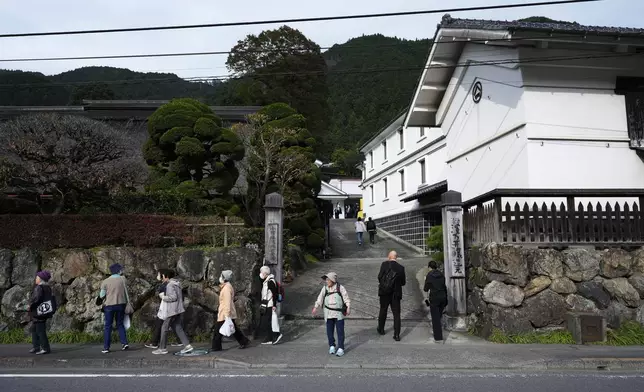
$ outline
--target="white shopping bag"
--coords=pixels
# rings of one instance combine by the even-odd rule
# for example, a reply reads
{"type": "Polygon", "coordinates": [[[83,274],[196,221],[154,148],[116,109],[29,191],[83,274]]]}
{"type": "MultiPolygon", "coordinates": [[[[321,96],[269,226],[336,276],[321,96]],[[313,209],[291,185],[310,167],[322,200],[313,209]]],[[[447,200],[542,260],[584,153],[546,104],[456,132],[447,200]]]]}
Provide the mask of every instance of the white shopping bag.
{"type": "Polygon", "coordinates": [[[272,314],[271,322],[272,326],[272,332],[276,332],[276,333],[280,331],[279,323],[277,313],[276,311],[273,311],[272,314]]]}
{"type": "Polygon", "coordinates": [[[127,315],[127,313],[124,317],[123,323],[126,330],[130,330],[129,329],[131,326],[131,322],[130,315],[127,315]]]}
{"type": "Polygon", "coordinates": [[[224,336],[228,337],[232,336],[235,332],[235,327],[231,318],[226,318],[223,325],[221,327],[219,331],[220,334],[224,336]]]}

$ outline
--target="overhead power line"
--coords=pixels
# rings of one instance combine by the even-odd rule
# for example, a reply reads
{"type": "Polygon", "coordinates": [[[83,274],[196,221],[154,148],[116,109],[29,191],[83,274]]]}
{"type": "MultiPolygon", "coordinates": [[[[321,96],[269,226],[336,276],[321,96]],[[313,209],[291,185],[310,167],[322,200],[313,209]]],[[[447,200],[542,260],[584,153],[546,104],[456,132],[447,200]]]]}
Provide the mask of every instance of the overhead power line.
{"type": "Polygon", "coordinates": [[[221,75],[186,78],[162,78],[126,80],[113,80],[78,82],[31,83],[17,84],[0,84],[0,88],[32,87],[45,88],[60,86],[66,86],[85,85],[97,83],[114,84],[120,85],[156,82],[207,82],[215,80],[223,81],[232,79],[257,78],[271,76],[311,76],[324,74],[331,75],[360,74],[382,73],[404,71],[419,71],[430,69],[454,68],[484,66],[491,65],[505,65],[518,64],[516,65],[543,62],[594,59],[632,57],[644,55],[644,53],[612,53],[610,54],[574,56],[561,56],[543,57],[520,59],[505,59],[475,62],[457,63],[453,65],[443,65],[411,67],[396,67],[369,69],[357,69],[327,72],[319,71],[279,72],[247,75],[242,77],[234,77],[227,75],[221,75]]]}
{"type": "Polygon", "coordinates": [[[173,30],[206,28],[244,26],[289,23],[317,22],[324,21],[392,17],[419,15],[443,13],[518,8],[594,2],[603,0],[558,0],[554,1],[548,1],[480,6],[427,10],[396,12],[369,14],[361,14],[334,16],[282,19],[216,23],[205,24],[185,25],[156,26],[125,28],[102,29],[90,30],[76,30],[43,32],[11,33],[0,34],[0,38],[10,38],[44,36],[78,35],[91,34],[122,33],[127,32],[150,31],[173,30]]]}
{"type": "MultiPolygon", "coordinates": [[[[141,58],[176,57],[222,55],[228,55],[233,53],[232,51],[204,51],[200,52],[155,53],[149,54],[134,54],[112,55],[82,56],[52,57],[0,59],[0,62],[32,62],[55,61],[86,60],[120,59],[141,58]]],[[[478,39],[443,41],[434,42],[434,44],[457,44],[470,43],[505,42],[513,42],[532,39],[533,38],[543,38],[543,36],[536,36],[532,37],[524,36],[526,37],[508,38],[478,39]]],[[[358,46],[342,45],[341,49],[362,49],[369,50],[375,48],[380,48],[402,46],[409,44],[407,42],[398,43],[358,46]]],[[[286,52],[290,53],[305,52],[309,50],[304,49],[299,51],[295,49],[270,49],[266,50],[247,50],[235,52],[234,53],[282,53],[286,52]]],[[[334,48],[334,46],[329,46],[325,47],[320,47],[321,50],[328,50],[334,48]]],[[[558,36],[549,36],[549,39],[556,39],[558,36]]]]}

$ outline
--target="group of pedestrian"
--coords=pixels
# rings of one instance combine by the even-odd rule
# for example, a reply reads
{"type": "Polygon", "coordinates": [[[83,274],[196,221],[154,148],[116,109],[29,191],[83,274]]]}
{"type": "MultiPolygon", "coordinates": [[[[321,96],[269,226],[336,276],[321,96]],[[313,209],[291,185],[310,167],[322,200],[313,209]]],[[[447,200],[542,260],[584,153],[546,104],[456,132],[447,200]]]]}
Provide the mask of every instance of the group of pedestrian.
{"type": "Polygon", "coordinates": [[[368,232],[369,236],[369,240],[371,244],[375,244],[375,238],[377,230],[376,223],[370,216],[367,221],[366,224],[361,217],[358,217],[355,223],[354,223],[357,240],[358,246],[363,246],[364,240],[364,233],[368,232]]]}
{"type": "MultiPolygon", "coordinates": [[[[160,282],[158,293],[160,300],[151,342],[145,345],[158,355],[167,354],[168,332],[173,331],[179,340],[180,354],[186,354],[195,350],[183,328],[185,310],[181,285],[172,269],[160,269],[156,278],[160,282]]],[[[96,303],[101,306],[104,314],[104,345],[102,353],[110,353],[112,328],[115,321],[121,345],[121,350],[129,350],[126,327],[133,311],[122,266],[114,263],[110,268],[111,275],[101,283],[100,290],[96,303]]],[[[345,318],[351,314],[351,301],[345,286],[339,283],[337,272],[330,272],[321,277],[324,283],[316,300],[312,312],[314,316],[322,308],[325,322],[330,354],[340,357],[345,354],[345,318]]],[[[385,325],[389,308],[393,315],[393,337],[395,341],[401,341],[401,304],[406,278],[405,269],[397,260],[397,253],[391,250],[386,261],[382,263],[377,277],[380,308],[377,331],[381,335],[385,335],[385,325]]],[[[39,271],[35,278],[35,287],[27,308],[32,318],[31,330],[33,347],[30,352],[40,355],[50,353],[50,347],[46,331],[46,322],[56,312],[56,300],[49,282],[52,274],[48,271],[39,271]]],[[[282,298],[279,284],[267,265],[260,269],[260,277],[262,284],[260,310],[260,320],[257,331],[265,336],[262,345],[274,345],[279,343],[282,337],[277,316],[277,307],[282,298]]],[[[218,313],[212,341],[212,351],[221,351],[223,336],[221,330],[226,322],[231,322],[234,330],[232,334],[241,349],[248,347],[250,341],[236,325],[237,316],[234,304],[233,271],[225,270],[219,277],[220,288],[218,313]]],[[[430,308],[434,340],[438,342],[443,341],[441,317],[447,304],[447,293],[444,275],[440,272],[435,261],[429,261],[431,270],[425,278],[424,291],[430,293],[426,303],[430,308]]]]}

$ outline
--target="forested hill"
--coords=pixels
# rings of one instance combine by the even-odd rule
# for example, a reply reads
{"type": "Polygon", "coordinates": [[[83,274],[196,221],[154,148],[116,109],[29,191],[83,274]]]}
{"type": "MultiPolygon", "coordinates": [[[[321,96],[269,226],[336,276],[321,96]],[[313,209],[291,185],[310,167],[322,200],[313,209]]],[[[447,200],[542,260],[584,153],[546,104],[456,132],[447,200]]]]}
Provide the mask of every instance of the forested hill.
{"type": "Polygon", "coordinates": [[[128,69],[108,67],[84,67],[52,76],[46,76],[40,73],[19,71],[0,70],[0,105],[19,105],[23,106],[62,105],[77,103],[79,98],[92,99],[148,99],[152,100],[167,99],[178,97],[190,97],[208,100],[216,93],[218,87],[209,84],[191,82],[181,79],[177,75],[168,73],[146,73],[132,71],[128,69]]]}
{"type": "Polygon", "coordinates": [[[330,68],[327,79],[329,90],[329,106],[332,113],[330,131],[335,146],[349,147],[358,145],[368,139],[409,104],[429,52],[430,43],[428,39],[412,41],[378,35],[370,35],[352,39],[341,45],[336,45],[323,54],[330,68]]]}

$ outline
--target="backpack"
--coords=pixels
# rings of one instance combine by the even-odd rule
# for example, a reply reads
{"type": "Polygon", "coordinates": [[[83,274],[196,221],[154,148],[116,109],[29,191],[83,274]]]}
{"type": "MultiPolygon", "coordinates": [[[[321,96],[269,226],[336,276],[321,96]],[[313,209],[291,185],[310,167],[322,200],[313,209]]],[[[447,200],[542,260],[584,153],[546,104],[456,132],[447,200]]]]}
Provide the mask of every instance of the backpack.
{"type": "Polygon", "coordinates": [[[279,303],[283,302],[283,301],[285,297],[285,291],[284,286],[280,283],[276,282],[277,287],[278,291],[278,295],[277,302],[279,303]]]}
{"type": "Polygon", "coordinates": [[[51,287],[47,286],[48,291],[44,287],[40,286],[43,291],[43,301],[39,304],[37,306],[35,310],[37,318],[41,319],[45,319],[50,318],[56,313],[57,307],[57,302],[52,290],[51,287]]]}
{"type": "Polygon", "coordinates": [[[379,291],[383,294],[390,294],[394,291],[397,278],[397,274],[389,265],[389,270],[384,274],[380,280],[379,285],[380,290],[379,291]]]}
{"type": "Polygon", "coordinates": [[[342,312],[343,315],[346,315],[348,308],[340,291],[341,287],[339,283],[336,283],[337,287],[336,292],[329,292],[328,287],[326,289],[325,298],[331,295],[337,294],[340,296],[342,303],[342,307],[340,308],[331,308],[325,305],[324,305],[326,309],[334,311],[338,311],[342,312]]]}

